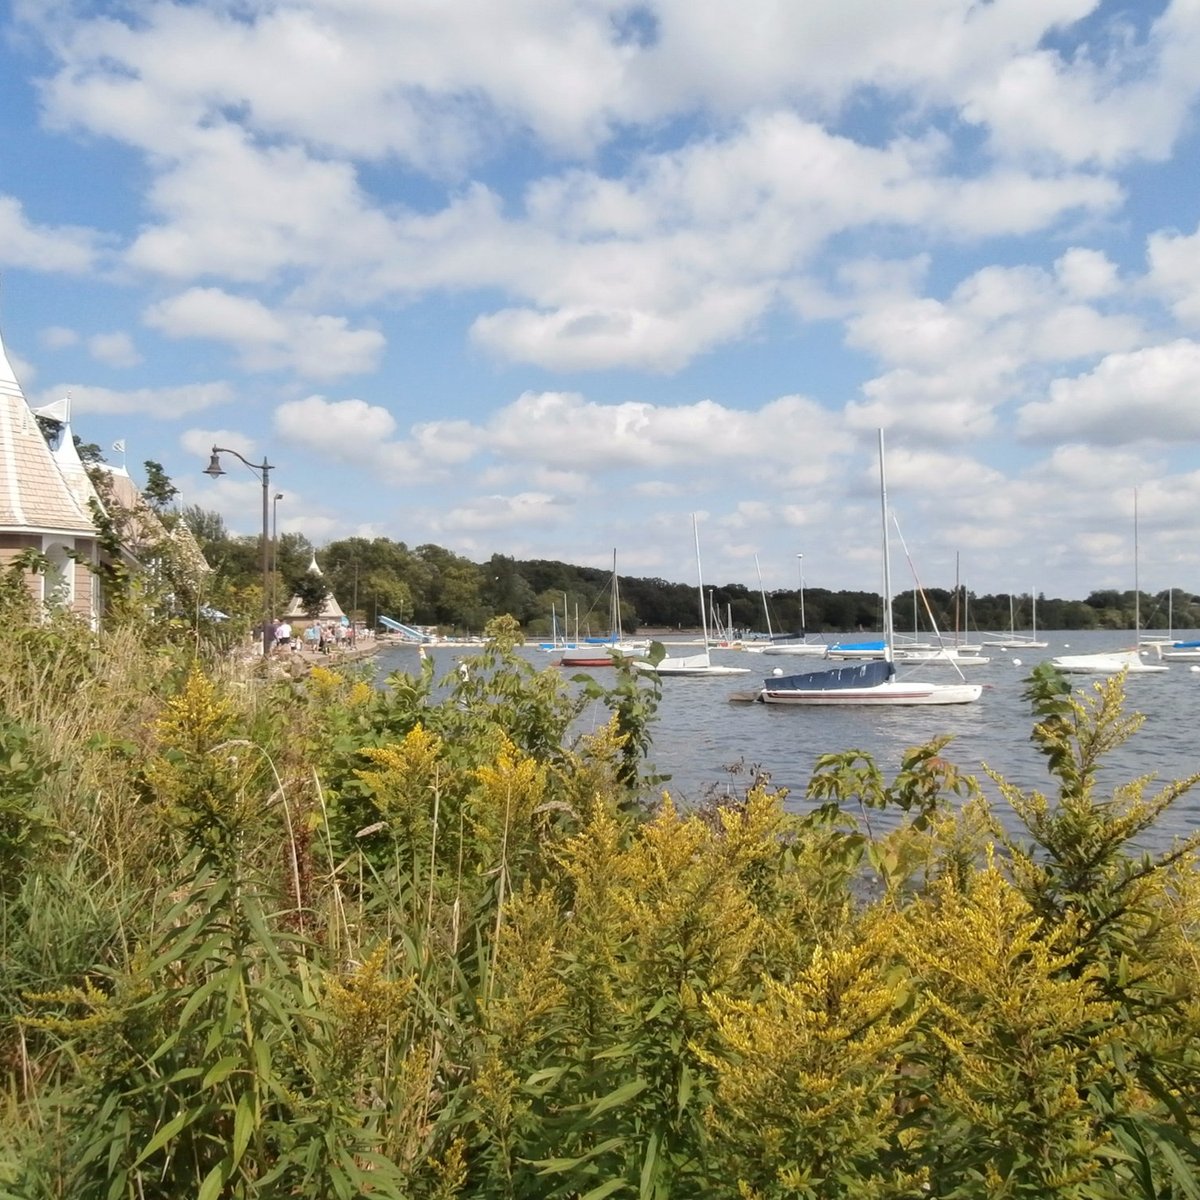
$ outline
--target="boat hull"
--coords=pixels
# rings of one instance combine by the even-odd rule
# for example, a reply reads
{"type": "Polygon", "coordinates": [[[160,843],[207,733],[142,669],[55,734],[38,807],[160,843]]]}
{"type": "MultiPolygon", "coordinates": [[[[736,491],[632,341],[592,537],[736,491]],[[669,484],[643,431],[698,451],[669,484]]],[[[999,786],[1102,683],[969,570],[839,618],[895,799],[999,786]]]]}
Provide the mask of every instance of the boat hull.
{"type": "Polygon", "coordinates": [[[760,652],[765,655],[781,655],[819,657],[825,657],[828,647],[823,643],[774,643],[762,647],[760,652]]]}
{"type": "Polygon", "coordinates": [[[615,644],[600,644],[582,645],[575,649],[564,652],[557,665],[567,667],[597,667],[612,666],[615,658],[621,657],[626,658],[642,654],[649,648],[649,642],[622,642],[615,644]]]}
{"type": "Polygon", "coordinates": [[[647,674],[656,674],[661,677],[706,677],[750,674],[749,668],[713,664],[689,666],[684,664],[671,664],[664,661],[656,666],[648,662],[639,661],[635,664],[638,670],[647,674]]]}
{"type": "Polygon", "coordinates": [[[760,698],[767,704],[806,706],[916,706],[962,704],[976,702],[982,694],[982,686],[975,684],[946,684],[912,681],[891,680],[868,687],[833,690],[795,690],[764,687],[760,698]]]}
{"type": "Polygon", "coordinates": [[[987,665],[990,661],[990,657],[976,654],[955,652],[949,649],[941,651],[895,651],[894,656],[895,664],[920,665],[937,665],[974,666],[987,665]]]}
{"type": "Polygon", "coordinates": [[[1051,659],[1052,665],[1060,671],[1069,674],[1086,674],[1115,675],[1124,671],[1130,674],[1159,673],[1169,670],[1167,666],[1144,663],[1136,650],[1062,656],[1051,659]]]}

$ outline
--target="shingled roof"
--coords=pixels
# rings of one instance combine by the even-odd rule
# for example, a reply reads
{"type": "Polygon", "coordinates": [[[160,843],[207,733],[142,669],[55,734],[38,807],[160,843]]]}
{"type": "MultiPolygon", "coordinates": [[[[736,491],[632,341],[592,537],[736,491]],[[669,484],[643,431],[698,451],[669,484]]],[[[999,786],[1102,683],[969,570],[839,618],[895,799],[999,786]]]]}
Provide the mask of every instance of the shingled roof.
{"type": "Polygon", "coordinates": [[[11,532],[95,537],[97,531],[90,514],[61,471],[23,394],[0,340],[0,532],[11,532]]]}

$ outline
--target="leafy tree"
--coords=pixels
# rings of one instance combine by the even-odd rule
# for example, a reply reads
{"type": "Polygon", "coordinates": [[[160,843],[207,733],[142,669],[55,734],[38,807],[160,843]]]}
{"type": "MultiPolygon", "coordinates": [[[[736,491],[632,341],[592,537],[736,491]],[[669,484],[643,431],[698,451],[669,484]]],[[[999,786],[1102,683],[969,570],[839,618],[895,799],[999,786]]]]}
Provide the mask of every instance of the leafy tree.
{"type": "Polygon", "coordinates": [[[106,461],[98,444],[84,441],[77,435],[73,435],[76,451],[81,461],[85,467],[106,461]]]}
{"type": "Polygon", "coordinates": [[[142,493],[155,511],[160,512],[169,506],[179,492],[165,472],[161,464],[152,460],[146,460],[144,464],[146,472],[146,482],[142,489],[142,493]]]}
{"type": "Polygon", "coordinates": [[[312,619],[319,617],[331,592],[327,582],[323,576],[311,571],[305,571],[290,582],[291,594],[298,599],[305,615],[312,619]]]}

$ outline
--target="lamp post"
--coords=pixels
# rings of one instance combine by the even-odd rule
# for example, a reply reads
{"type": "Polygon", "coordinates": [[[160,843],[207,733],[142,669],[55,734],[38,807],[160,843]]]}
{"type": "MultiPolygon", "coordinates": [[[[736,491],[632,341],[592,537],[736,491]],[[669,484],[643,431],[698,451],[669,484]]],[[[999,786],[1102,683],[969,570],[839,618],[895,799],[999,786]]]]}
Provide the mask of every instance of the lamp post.
{"type": "Polygon", "coordinates": [[[252,463],[236,450],[213,445],[211,453],[210,462],[204,473],[215,479],[226,473],[220,465],[219,454],[231,453],[253,471],[259,473],[262,484],[262,570],[263,604],[262,645],[264,656],[269,655],[271,648],[271,608],[270,575],[271,561],[269,537],[269,479],[272,468],[265,456],[261,464],[252,463]]]}
{"type": "Polygon", "coordinates": [[[797,554],[799,575],[799,591],[800,613],[801,632],[806,635],[806,626],[804,600],[803,553],[797,554]]]}
{"type": "Polygon", "coordinates": [[[273,495],[272,506],[272,564],[271,577],[272,609],[276,604],[276,594],[278,567],[277,504],[283,498],[283,494],[278,492],[273,495]]]}
{"type": "Polygon", "coordinates": [[[350,626],[352,630],[355,628],[358,594],[359,564],[357,558],[348,563],[340,562],[336,563],[332,569],[339,572],[346,566],[353,567],[353,596],[350,617],[350,626]]]}

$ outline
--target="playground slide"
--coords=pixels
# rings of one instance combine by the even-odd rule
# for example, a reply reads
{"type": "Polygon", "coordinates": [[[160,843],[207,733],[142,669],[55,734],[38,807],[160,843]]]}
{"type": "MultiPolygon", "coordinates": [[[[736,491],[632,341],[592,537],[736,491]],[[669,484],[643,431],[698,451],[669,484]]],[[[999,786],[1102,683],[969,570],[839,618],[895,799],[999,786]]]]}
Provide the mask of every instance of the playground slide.
{"type": "Polygon", "coordinates": [[[383,615],[378,615],[378,622],[389,630],[400,634],[408,640],[420,642],[429,642],[433,640],[428,634],[383,615]]]}

